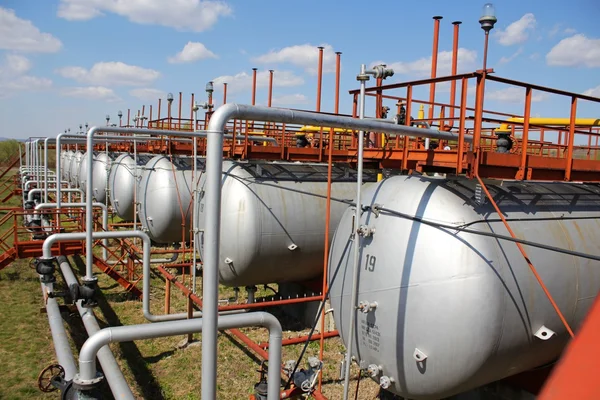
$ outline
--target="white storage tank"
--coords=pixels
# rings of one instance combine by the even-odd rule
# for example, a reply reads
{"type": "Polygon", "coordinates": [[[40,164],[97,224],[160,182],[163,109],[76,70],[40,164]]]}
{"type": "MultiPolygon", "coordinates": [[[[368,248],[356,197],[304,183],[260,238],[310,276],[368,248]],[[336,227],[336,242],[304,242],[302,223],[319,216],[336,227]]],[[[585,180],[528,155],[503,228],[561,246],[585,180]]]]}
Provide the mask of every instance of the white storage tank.
{"type": "MultiPolygon", "coordinates": [[[[223,168],[221,227],[219,273],[221,283],[228,286],[239,286],[307,280],[322,275],[324,261],[325,221],[327,186],[327,165],[319,164],[274,162],[260,163],[224,161],[223,168]]],[[[352,201],[357,189],[355,171],[337,165],[333,171],[332,198],[338,199],[331,203],[330,231],[332,236],[338,222],[348,205],[340,200],[352,201]]],[[[200,254],[203,258],[205,216],[204,177],[199,188],[198,222],[200,254]]],[[[365,174],[365,182],[376,181],[376,174],[372,172],[365,174]]]]}
{"type": "MultiPolygon", "coordinates": [[[[92,194],[94,201],[107,204],[107,195],[108,175],[112,161],[113,155],[102,152],[94,152],[93,156],[92,173],[92,194]]],[[[80,164],[79,175],[79,180],[80,188],[87,194],[87,152],[80,164]]]]}
{"type": "Polygon", "coordinates": [[[74,155],[74,151],[68,150],[65,155],[64,162],[63,160],[61,165],[62,173],[62,179],[70,182],[70,171],[71,163],[74,155]]]}
{"type": "Polygon", "coordinates": [[[72,187],[79,187],[79,176],[80,164],[82,160],[84,154],[80,151],[76,151],[73,155],[70,162],[69,167],[69,181],[72,187]]]}
{"type": "Polygon", "coordinates": [[[137,159],[134,159],[134,154],[125,153],[118,156],[111,164],[110,172],[108,178],[108,184],[110,201],[116,214],[125,221],[134,221],[135,211],[134,203],[137,189],[137,180],[141,179],[143,168],[153,156],[148,154],[137,154],[137,159]]]}
{"type": "MultiPolygon", "coordinates": [[[[378,381],[382,379],[393,393],[412,399],[439,399],[555,361],[568,340],[566,330],[514,243],[459,231],[461,226],[502,235],[509,235],[489,202],[479,203],[475,181],[398,176],[389,178],[363,191],[363,206],[376,206],[363,213],[360,222],[368,236],[361,237],[358,302],[375,307],[363,307],[364,312],[352,310],[351,300],[354,242],[352,237],[353,207],[346,211],[336,231],[331,250],[329,266],[330,293],[337,328],[347,344],[350,313],[357,312],[356,333],[353,354],[363,368],[371,365],[378,381]],[[451,224],[457,229],[442,229],[405,218],[386,210],[396,211],[437,223],[451,224]]],[[[490,191],[518,238],[600,256],[600,189],[598,185],[508,182],[489,184],[490,191]]],[[[528,255],[572,328],[577,328],[600,289],[600,262],[526,246],[528,255]]]]}
{"type": "MultiPolygon", "coordinates": [[[[193,163],[191,157],[171,156],[173,157],[158,155],[151,159],[144,167],[138,186],[138,195],[140,200],[139,217],[142,227],[154,242],[162,244],[178,243],[182,241],[189,241],[190,237],[192,206],[192,189],[195,185],[192,178],[193,163]]],[[[199,176],[204,168],[204,159],[197,158],[197,168],[199,176]]]]}

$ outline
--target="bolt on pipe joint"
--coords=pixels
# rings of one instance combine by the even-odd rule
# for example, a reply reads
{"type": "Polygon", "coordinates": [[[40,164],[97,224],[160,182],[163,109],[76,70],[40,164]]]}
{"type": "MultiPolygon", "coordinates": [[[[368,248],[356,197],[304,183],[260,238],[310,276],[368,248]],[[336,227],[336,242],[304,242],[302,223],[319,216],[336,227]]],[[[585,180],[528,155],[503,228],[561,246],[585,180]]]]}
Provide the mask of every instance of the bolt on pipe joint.
{"type": "Polygon", "coordinates": [[[73,387],[75,390],[74,397],[72,398],[79,400],[93,400],[100,399],[100,395],[98,391],[98,387],[100,383],[104,378],[103,374],[98,371],[93,379],[81,379],[80,374],[76,374],[73,379],[73,387]]]}

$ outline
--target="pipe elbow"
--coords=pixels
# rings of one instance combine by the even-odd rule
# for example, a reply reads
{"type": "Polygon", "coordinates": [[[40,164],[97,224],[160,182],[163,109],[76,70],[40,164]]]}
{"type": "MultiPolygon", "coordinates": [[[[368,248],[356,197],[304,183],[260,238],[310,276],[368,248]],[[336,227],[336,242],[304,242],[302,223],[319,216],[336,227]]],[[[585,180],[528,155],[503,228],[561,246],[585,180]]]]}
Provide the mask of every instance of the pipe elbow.
{"type": "Polygon", "coordinates": [[[233,118],[240,113],[240,109],[238,104],[234,103],[229,103],[223,105],[216,109],[216,110],[211,117],[209,123],[207,130],[210,132],[222,132],[224,129],[228,121],[233,118]]]}

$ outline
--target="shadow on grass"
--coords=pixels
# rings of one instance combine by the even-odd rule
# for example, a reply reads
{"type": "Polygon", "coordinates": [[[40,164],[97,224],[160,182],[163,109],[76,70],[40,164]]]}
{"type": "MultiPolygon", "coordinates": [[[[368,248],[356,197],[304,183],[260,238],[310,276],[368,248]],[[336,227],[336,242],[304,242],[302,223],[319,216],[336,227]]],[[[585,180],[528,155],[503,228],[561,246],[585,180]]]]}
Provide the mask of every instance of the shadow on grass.
{"type": "MultiPolygon", "coordinates": [[[[149,399],[164,400],[160,384],[157,381],[152,372],[147,366],[147,362],[140,352],[135,342],[123,342],[119,344],[124,360],[128,365],[136,381],[140,383],[138,386],[142,392],[144,399],[149,399]]],[[[98,301],[98,306],[102,312],[108,325],[112,327],[122,325],[121,321],[108,302],[106,296],[99,290],[98,301]]],[[[73,259],[80,274],[85,273],[85,264],[79,256],[73,256],[73,259]]],[[[98,322],[103,327],[102,320],[98,322]]]]}

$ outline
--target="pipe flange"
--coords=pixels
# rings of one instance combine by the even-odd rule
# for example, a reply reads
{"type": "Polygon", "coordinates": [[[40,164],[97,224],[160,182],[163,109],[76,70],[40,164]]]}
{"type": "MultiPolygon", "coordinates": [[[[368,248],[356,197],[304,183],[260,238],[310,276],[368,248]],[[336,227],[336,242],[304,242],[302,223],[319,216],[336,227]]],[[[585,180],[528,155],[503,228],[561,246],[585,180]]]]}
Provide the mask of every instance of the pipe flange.
{"type": "Polygon", "coordinates": [[[73,388],[84,391],[93,390],[98,383],[100,383],[104,378],[103,374],[97,372],[95,377],[91,379],[82,379],[79,374],[76,374],[73,379],[73,388]]]}

